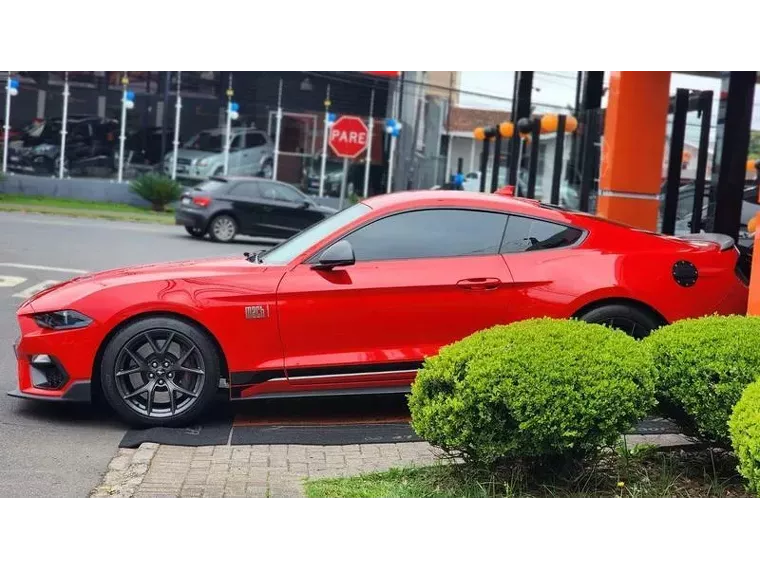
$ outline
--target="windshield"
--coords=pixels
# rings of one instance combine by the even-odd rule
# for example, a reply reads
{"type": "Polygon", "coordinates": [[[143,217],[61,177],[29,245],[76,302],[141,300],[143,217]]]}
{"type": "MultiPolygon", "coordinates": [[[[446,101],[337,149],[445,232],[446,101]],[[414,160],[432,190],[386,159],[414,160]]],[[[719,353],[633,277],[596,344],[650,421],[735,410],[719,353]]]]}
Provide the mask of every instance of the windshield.
{"type": "Polygon", "coordinates": [[[350,223],[372,210],[367,205],[359,203],[337,213],[310,227],[262,255],[261,259],[265,264],[282,265],[287,264],[336,230],[350,223]]]}
{"type": "Polygon", "coordinates": [[[218,153],[223,151],[222,150],[225,137],[221,134],[215,134],[209,131],[205,131],[197,134],[184,144],[183,148],[187,149],[218,153]]]}

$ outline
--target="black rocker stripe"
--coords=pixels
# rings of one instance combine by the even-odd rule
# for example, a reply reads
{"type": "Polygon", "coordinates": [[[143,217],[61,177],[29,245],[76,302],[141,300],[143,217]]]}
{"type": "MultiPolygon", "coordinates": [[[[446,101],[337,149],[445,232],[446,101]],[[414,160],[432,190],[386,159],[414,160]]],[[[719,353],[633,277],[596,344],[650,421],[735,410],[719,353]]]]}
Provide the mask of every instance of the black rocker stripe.
{"type": "MultiPolygon", "coordinates": [[[[352,374],[414,371],[422,367],[422,361],[407,361],[401,362],[370,364],[364,364],[340,366],[331,366],[300,368],[290,368],[286,374],[290,379],[303,379],[316,376],[338,376],[352,374]]],[[[245,372],[235,372],[231,374],[230,383],[234,386],[259,384],[277,378],[285,377],[284,369],[270,369],[261,371],[245,372]]]]}

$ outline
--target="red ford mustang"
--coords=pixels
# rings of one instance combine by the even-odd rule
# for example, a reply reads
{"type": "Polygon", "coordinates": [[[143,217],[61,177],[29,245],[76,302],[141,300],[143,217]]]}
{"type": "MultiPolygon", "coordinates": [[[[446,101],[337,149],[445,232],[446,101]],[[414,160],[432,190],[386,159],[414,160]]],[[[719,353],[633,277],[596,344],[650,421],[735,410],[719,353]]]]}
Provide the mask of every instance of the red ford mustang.
{"type": "Polygon", "coordinates": [[[331,216],[266,253],[237,258],[158,264],[106,271],[77,278],[42,292],[23,304],[17,312],[22,335],[16,346],[19,385],[12,395],[41,400],[88,400],[100,391],[119,416],[133,424],[174,426],[193,420],[205,410],[218,388],[228,388],[231,399],[244,399],[354,393],[383,393],[407,390],[423,359],[448,344],[486,327],[532,317],[580,318],[617,327],[638,338],[669,321],[715,313],[745,313],[748,291],[745,278],[737,267],[738,253],[731,239],[717,234],[674,238],[628,228],[590,215],[568,212],[530,200],[454,191],[402,192],[373,198],[331,216]]]}

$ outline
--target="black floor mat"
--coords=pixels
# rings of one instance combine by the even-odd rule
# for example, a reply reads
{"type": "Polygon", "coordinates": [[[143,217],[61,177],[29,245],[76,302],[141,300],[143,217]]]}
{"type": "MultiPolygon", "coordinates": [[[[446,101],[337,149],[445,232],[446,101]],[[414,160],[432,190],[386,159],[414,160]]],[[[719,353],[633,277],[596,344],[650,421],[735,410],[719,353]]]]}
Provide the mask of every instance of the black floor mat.
{"type": "Polygon", "coordinates": [[[298,445],[338,445],[413,442],[422,440],[414,432],[408,423],[394,424],[375,424],[300,426],[237,426],[232,429],[231,445],[293,444],[298,445]]]}
{"type": "Polygon", "coordinates": [[[183,428],[167,428],[159,427],[144,429],[132,429],[127,431],[119,444],[120,448],[138,448],[140,444],[149,442],[167,445],[184,446],[207,446],[226,445],[229,439],[230,431],[232,427],[232,418],[227,421],[183,428]]]}

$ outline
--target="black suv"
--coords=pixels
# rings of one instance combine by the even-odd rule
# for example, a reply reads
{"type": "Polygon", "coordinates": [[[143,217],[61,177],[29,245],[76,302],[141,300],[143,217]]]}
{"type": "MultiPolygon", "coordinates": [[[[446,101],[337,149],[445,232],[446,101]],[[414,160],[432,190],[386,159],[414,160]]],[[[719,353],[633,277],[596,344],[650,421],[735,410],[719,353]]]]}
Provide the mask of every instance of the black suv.
{"type": "MultiPolygon", "coordinates": [[[[93,116],[75,115],[67,119],[67,133],[64,163],[65,170],[71,175],[80,175],[92,168],[104,169],[111,172],[115,169],[114,156],[118,148],[119,125],[118,121],[93,116]]],[[[9,149],[8,168],[13,171],[25,173],[53,175],[59,172],[61,148],[61,130],[63,122],[61,118],[51,118],[28,125],[21,136],[21,145],[9,149]]]]}

